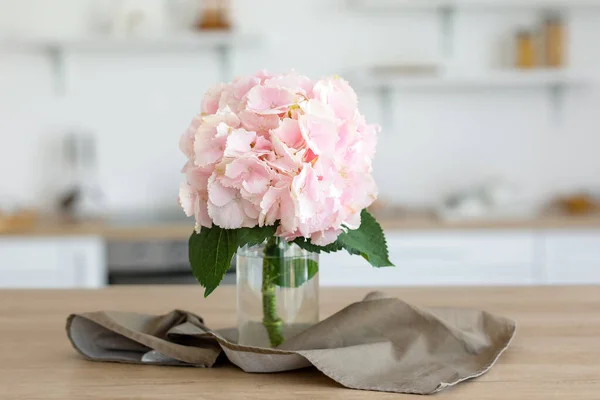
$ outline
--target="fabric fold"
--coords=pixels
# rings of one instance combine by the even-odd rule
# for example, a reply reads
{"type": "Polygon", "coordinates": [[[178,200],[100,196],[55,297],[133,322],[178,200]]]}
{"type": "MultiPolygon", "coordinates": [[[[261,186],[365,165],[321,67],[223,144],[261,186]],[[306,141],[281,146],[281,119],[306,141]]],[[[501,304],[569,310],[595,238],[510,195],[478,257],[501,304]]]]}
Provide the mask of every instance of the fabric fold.
{"type": "Polygon", "coordinates": [[[349,388],[404,393],[431,394],[465,380],[482,375],[489,370],[509,344],[515,333],[516,325],[511,320],[482,311],[450,308],[420,309],[395,298],[390,298],[380,293],[372,293],[362,301],[352,304],[287,341],[277,349],[259,348],[235,344],[235,333],[232,329],[215,331],[208,328],[200,317],[188,312],[177,310],[162,316],[104,311],[70,315],[67,320],[67,334],[75,349],[90,360],[165,365],[186,365],[200,367],[212,367],[222,351],[229,361],[247,372],[264,373],[286,371],[313,366],[330,378],[349,388]]]}

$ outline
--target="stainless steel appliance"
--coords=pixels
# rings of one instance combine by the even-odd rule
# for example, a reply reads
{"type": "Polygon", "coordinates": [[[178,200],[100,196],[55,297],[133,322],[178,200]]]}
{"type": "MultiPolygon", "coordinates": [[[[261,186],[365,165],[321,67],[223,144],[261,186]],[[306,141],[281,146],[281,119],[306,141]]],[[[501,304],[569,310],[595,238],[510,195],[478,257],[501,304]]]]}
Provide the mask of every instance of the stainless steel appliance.
{"type": "MultiPolygon", "coordinates": [[[[114,285],[123,284],[197,284],[190,267],[188,259],[188,241],[110,241],[107,245],[107,259],[109,270],[109,283],[114,285]]],[[[224,284],[235,284],[235,269],[233,266],[224,279],[224,284]]]]}

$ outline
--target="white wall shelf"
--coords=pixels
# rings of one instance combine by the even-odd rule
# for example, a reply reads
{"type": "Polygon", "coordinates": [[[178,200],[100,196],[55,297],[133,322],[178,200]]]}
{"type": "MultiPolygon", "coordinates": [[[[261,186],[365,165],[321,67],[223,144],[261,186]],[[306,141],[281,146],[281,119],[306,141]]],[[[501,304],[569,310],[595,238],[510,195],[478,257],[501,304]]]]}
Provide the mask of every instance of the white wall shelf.
{"type": "Polygon", "coordinates": [[[547,90],[553,107],[553,115],[558,119],[561,115],[563,95],[566,89],[585,87],[593,82],[582,73],[569,70],[538,69],[530,70],[516,70],[492,71],[470,74],[446,73],[434,75],[408,76],[404,75],[384,74],[375,75],[365,71],[348,75],[348,78],[356,88],[364,90],[373,90],[377,91],[382,112],[388,119],[384,124],[391,129],[393,125],[393,92],[421,90],[434,91],[459,91],[502,90],[529,90],[536,89],[547,90]]]}
{"type": "Polygon", "coordinates": [[[349,9],[363,13],[388,14],[398,12],[436,12],[439,17],[440,44],[442,52],[447,58],[453,54],[455,14],[459,10],[472,10],[486,12],[492,12],[518,10],[536,10],[542,12],[552,11],[561,13],[573,9],[582,9],[600,11],[600,0],[347,0],[347,5],[349,9]]]}
{"type": "Polygon", "coordinates": [[[45,50],[53,50],[103,52],[141,52],[188,51],[225,47],[234,47],[238,45],[248,44],[258,39],[256,37],[238,34],[234,32],[208,32],[193,34],[195,33],[164,36],[149,36],[131,37],[102,35],[78,37],[10,37],[3,39],[0,43],[5,47],[16,49],[45,50]]]}
{"type": "Polygon", "coordinates": [[[53,66],[56,94],[63,95],[66,89],[65,54],[74,52],[135,53],[190,52],[209,50],[215,51],[218,58],[222,81],[231,78],[231,52],[235,47],[255,43],[260,39],[253,35],[239,34],[235,32],[207,32],[163,36],[131,37],[107,36],[60,37],[38,37],[32,36],[8,37],[0,40],[0,48],[15,51],[37,51],[46,53],[50,58],[53,66]]]}
{"type": "MultiPolygon", "coordinates": [[[[365,73],[354,75],[354,82],[358,87],[378,89],[383,114],[392,119],[392,90],[460,90],[507,89],[546,89],[550,93],[554,117],[559,118],[562,107],[562,99],[565,89],[584,86],[589,81],[572,71],[566,70],[537,69],[533,70],[484,71],[469,75],[448,74],[412,76],[372,75],[365,73]]],[[[439,18],[438,24],[440,52],[443,65],[452,60],[455,44],[454,29],[457,11],[470,10],[495,13],[500,11],[527,10],[538,12],[542,15],[548,11],[564,13],[573,9],[600,11],[600,0],[346,0],[348,9],[359,12],[363,15],[371,12],[381,15],[415,11],[436,13],[439,18]]],[[[388,126],[392,127],[392,121],[388,121],[388,126]]]]}
{"type": "Polygon", "coordinates": [[[428,75],[412,76],[387,74],[373,75],[366,73],[351,75],[350,79],[359,87],[380,89],[384,88],[397,89],[448,89],[452,90],[475,89],[504,89],[537,88],[566,87],[582,86],[590,82],[580,74],[566,70],[538,69],[540,70],[517,70],[495,71],[473,74],[454,74],[450,73],[435,75],[428,75]]]}
{"type": "Polygon", "coordinates": [[[349,8],[359,11],[386,12],[395,11],[421,11],[436,10],[448,8],[457,8],[472,9],[496,11],[500,10],[523,9],[561,9],[584,8],[600,8],[600,0],[347,0],[347,4],[349,8]]]}

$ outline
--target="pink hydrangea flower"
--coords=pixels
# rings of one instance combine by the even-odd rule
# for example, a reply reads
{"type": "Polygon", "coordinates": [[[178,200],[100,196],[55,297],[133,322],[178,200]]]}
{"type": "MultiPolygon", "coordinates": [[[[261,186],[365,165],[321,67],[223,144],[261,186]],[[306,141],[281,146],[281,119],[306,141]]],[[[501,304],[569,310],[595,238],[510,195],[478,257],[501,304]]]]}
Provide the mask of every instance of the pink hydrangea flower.
{"type": "Polygon", "coordinates": [[[345,229],[357,229],[360,225],[360,212],[377,198],[377,188],[372,177],[372,165],[379,127],[367,123],[358,110],[357,96],[347,81],[336,77],[314,81],[295,72],[277,75],[262,71],[252,76],[237,78],[231,83],[218,85],[208,90],[203,99],[200,112],[180,139],[180,149],[188,160],[183,170],[187,181],[180,188],[179,201],[186,215],[195,217],[197,230],[214,225],[227,229],[278,224],[277,235],[287,240],[304,237],[321,246],[332,243],[345,229]]]}

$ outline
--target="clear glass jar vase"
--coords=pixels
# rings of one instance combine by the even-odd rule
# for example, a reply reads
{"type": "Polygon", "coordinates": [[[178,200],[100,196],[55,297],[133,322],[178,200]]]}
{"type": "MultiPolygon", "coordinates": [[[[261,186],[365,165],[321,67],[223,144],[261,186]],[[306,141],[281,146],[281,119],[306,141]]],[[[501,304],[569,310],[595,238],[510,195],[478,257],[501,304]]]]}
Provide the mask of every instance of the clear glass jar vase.
{"type": "Polygon", "coordinates": [[[236,257],[237,295],[238,329],[238,344],[261,347],[277,347],[287,339],[294,336],[319,321],[318,254],[303,250],[295,244],[273,237],[260,245],[238,249],[236,257]]]}

